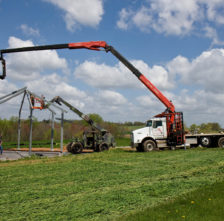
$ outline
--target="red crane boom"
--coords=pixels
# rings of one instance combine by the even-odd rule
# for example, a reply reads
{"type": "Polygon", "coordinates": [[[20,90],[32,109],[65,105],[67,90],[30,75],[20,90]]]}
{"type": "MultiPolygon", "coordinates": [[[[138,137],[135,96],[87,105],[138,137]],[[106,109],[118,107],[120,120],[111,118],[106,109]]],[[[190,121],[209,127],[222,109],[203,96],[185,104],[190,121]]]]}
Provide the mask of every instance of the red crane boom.
{"type": "Polygon", "coordinates": [[[0,77],[1,79],[5,79],[6,73],[5,61],[2,54],[7,53],[13,53],[17,52],[34,51],[43,50],[62,49],[66,49],[64,48],[73,49],[85,49],[101,51],[100,47],[106,50],[106,52],[110,51],[113,55],[117,57],[123,64],[133,72],[136,76],[153,94],[166,106],[170,113],[171,112],[175,112],[175,108],[172,102],[167,99],[162,93],[161,91],[160,91],[138,70],[126,59],[116,50],[111,46],[110,46],[104,41],[91,41],[89,42],[81,42],[77,43],[61,44],[51,45],[39,46],[35,46],[19,48],[5,49],[0,51],[1,53],[0,59],[2,63],[3,69],[3,73],[0,77]]]}

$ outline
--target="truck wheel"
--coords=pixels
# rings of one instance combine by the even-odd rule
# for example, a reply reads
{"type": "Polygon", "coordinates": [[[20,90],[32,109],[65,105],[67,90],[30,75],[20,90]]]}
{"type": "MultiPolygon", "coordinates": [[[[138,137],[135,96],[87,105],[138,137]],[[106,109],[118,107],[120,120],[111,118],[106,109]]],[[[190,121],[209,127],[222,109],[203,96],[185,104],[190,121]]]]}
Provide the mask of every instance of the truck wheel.
{"type": "Polygon", "coordinates": [[[105,143],[103,143],[99,145],[97,151],[98,152],[105,151],[109,149],[109,146],[105,143]]]}
{"type": "Polygon", "coordinates": [[[156,143],[152,140],[146,140],[143,144],[143,150],[144,152],[148,152],[152,151],[156,149],[156,143]]]}
{"type": "Polygon", "coordinates": [[[67,144],[66,148],[68,152],[71,152],[71,147],[73,143],[72,141],[71,143],[67,144]]]}
{"type": "Polygon", "coordinates": [[[78,154],[82,152],[83,148],[83,147],[82,143],[78,142],[76,142],[72,144],[71,149],[71,153],[76,154],[78,154]]]}
{"type": "Polygon", "coordinates": [[[200,139],[200,143],[203,147],[207,147],[211,146],[211,139],[208,137],[201,137],[200,139]]]}
{"type": "Polygon", "coordinates": [[[219,138],[218,143],[218,147],[224,148],[224,137],[220,137],[222,138],[219,138]]]}

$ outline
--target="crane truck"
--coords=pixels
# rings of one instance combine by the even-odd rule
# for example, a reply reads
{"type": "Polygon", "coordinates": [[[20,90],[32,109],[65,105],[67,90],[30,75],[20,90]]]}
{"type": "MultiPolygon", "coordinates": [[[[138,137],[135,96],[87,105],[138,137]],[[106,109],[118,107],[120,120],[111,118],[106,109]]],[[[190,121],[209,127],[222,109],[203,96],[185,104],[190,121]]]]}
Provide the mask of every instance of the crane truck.
{"type": "Polygon", "coordinates": [[[0,75],[0,79],[4,79],[6,76],[6,64],[5,60],[3,56],[6,53],[12,53],[30,51],[46,50],[59,49],[85,49],[94,50],[98,51],[103,50],[106,52],[110,52],[120,61],[143,83],[166,107],[165,111],[155,116],[147,122],[146,127],[136,130],[132,131],[132,146],[135,147],[139,151],[149,151],[160,148],[168,147],[172,149],[178,146],[181,146],[185,144],[195,146],[200,144],[208,147],[216,144],[221,147],[224,147],[224,134],[205,134],[185,135],[184,129],[183,114],[182,112],[176,112],[174,104],[161,93],[146,77],[113,47],[109,45],[104,41],[91,41],[89,42],[83,42],[53,45],[35,46],[19,48],[12,48],[0,50],[0,60],[2,64],[2,75],[0,75]]]}
{"type": "Polygon", "coordinates": [[[84,114],[76,108],[59,96],[57,96],[51,100],[50,103],[54,103],[54,102],[60,105],[62,103],[81,118],[87,122],[90,126],[90,129],[86,130],[84,130],[82,139],[77,138],[73,138],[71,142],[66,146],[67,150],[72,153],[75,154],[81,153],[84,148],[87,149],[91,149],[95,151],[99,152],[107,150],[111,147],[115,147],[115,143],[113,135],[105,129],[100,126],[93,121],[89,116],[84,114]]]}

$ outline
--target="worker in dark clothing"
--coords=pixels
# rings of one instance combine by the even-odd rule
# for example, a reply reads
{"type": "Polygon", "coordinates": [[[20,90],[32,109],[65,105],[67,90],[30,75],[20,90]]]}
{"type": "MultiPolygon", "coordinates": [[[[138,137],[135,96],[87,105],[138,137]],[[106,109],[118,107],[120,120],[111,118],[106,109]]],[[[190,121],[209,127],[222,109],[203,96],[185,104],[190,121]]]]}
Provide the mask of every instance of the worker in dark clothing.
{"type": "Polygon", "coordinates": [[[2,136],[0,136],[0,152],[1,156],[3,152],[2,141],[2,136]]]}

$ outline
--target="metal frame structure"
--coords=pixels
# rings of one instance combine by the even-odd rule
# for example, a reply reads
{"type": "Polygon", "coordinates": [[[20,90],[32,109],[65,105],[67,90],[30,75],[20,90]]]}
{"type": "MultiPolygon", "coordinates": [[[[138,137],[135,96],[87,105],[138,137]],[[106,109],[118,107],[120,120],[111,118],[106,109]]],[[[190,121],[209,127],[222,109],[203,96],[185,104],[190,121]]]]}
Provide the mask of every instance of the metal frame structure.
{"type": "MultiPolygon", "coordinates": [[[[62,153],[63,151],[63,133],[64,117],[64,113],[65,113],[69,112],[63,109],[64,108],[59,107],[56,105],[51,101],[46,101],[44,98],[44,100],[46,104],[45,103],[45,108],[48,108],[49,110],[50,106],[52,106],[59,110],[60,112],[61,110],[61,131],[60,135],[61,133],[60,142],[60,149],[62,153]]],[[[54,117],[52,114],[52,122],[54,122],[54,117]]],[[[53,141],[51,141],[51,147],[54,147],[53,146],[53,141]]],[[[54,130],[52,130],[51,135],[52,136],[53,136],[54,130]]],[[[55,125],[51,126],[54,127],[54,126],[55,125]]],[[[50,148],[52,149],[54,148],[52,148],[50,148]]]]}
{"type": "Polygon", "coordinates": [[[39,110],[48,109],[51,113],[52,114],[51,121],[51,151],[53,151],[54,128],[54,117],[57,113],[49,106],[52,106],[61,111],[61,117],[62,115],[61,122],[61,136],[60,147],[60,151],[63,152],[63,127],[64,113],[67,112],[67,111],[48,101],[43,97],[41,97],[28,90],[27,91],[27,87],[25,87],[4,96],[0,97],[0,104],[4,103],[22,94],[23,94],[23,97],[20,105],[18,123],[18,138],[17,149],[20,150],[21,132],[21,115],[25,97],[27,97],[29,105],[30,113],[30,117],[29,115],[30,121],[29,144],[29,155],[31,155],[32,149],[32,136],[33,116],[33,111],[36,109],[41,109],[39,110]],[[35,100],[38,103],[40,103],[40,106],[36,106],[35,100]],[[47,105],[44,104],[46,103],[47,105]]]}

